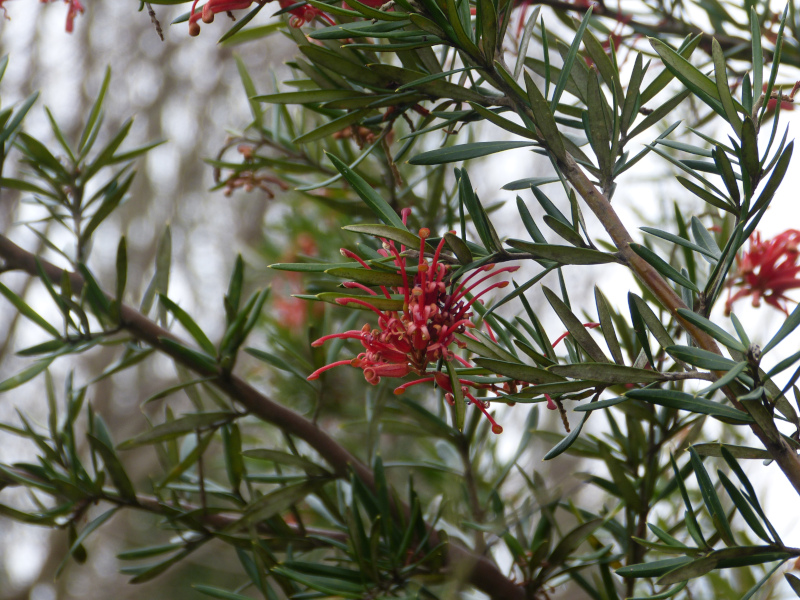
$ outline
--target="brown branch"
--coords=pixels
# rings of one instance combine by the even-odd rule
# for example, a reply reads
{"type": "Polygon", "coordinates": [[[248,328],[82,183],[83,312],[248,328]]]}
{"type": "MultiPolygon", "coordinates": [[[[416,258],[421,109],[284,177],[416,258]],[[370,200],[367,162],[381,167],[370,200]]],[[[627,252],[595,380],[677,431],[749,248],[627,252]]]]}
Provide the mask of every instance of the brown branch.
{"type": "MultiPolygon", "coordinates": [[[[633,272],[650,290],[662,306],[676,319],[692,338],[699,348],[721,355],[715,340],[704,331],[682,318],[676,311],[680,308],[688,308],[672,288],[651,265],[634,253],[629,244],[633,241],[608,199],[598,190],[571,156],[567,155],[564,161],[559,161],[559,166],[566,177],[602,224],[617,248],[621,257],[633,272]]],[[[800,493],[800,457],[774,432],[766,432],[758,425],[754,423],[749,426],[753,432],[764,445],[799,495],[800,493]]],[[[748,412],[730,389],[725,389],[726,393],[733,406],[741,410],[748,412]]],[[[717,373],[718,378],[724,373],[717,373]]]]}
{"type": "MultiPolygon", "coordinates": [[[[163,344],[165,339],[187,346],[183,341],[131,307],[123,304],[120,308],[120,326],[137,338],[202,376],[215,378],[210,381],[224,393],[263,421],[274,425],[288,434],[302,439],[317,451],[333,468],[337,476],[347,478],[350,467],[370,489],[376,489],[372,471],[328,434],[311,421],[274,401],[239,377],[223,373],[220,369],[204,369],[163,344]]],[[[449,566],[465,564],[469,566],[470,582],[492,598],[499,600],[524,600],[526,595],[523,589],[504,575],[489,558],[477,555],[452,540],[447,545],[446,561],[449,566]]],[[[0,254],[8,268],[24,271],[33,276],[38,276],[36,256],[20,247],[4,236],[0,235],[0,254]]],[[[79,294],[84,284],[83,278],[77,273],[66,271],[43,259],[38,258],[43,270],[54,285],[58,285],[66,272],[74,294],[79,294]]],[[[434,546],[439,540],[437,532],[431,531],[431,539],[434,546]]],[[[410,514],[409,507],[402,505],[397,509],[406,515],[410,514]]]]}
{"type": "MultiPolygon", "coordinates": [[[[662,307],[674,318],[695,342],[699,348],[722,355],[716,342],[710,335],[679,315],[677,309],[689,309],[680,297],[655,268],[635,253],[630,246],[633,240],[609,200],[594,184],[569,153],[565,153],[561,159],[550,152],[557,164],[557,168],[581,197],[608,233],[618,251],[617,256],[653,294],[662,307]]],[[[800,456],[783,440],[773,423],[771,431],[766,431],[755,422],[749,425],[796,491],[800,496],[800,456]]],[[[486,71],[495,86],[513,100],[517,113],[524,113],[535,121],[535,115],[524,99],[520,98],[515,90],[497,73],[487,67],[486,71]]],[[[738,409],[750,413],[737,399],[737,395],[732,389],[732,384],[722,388],[732,405],[738,409]]],[[[542,145],[549,150],[549,144],[541,138],[542,145]]],[[[725,372],[716,372],[715,377],[719,379],[725,372]]]]}

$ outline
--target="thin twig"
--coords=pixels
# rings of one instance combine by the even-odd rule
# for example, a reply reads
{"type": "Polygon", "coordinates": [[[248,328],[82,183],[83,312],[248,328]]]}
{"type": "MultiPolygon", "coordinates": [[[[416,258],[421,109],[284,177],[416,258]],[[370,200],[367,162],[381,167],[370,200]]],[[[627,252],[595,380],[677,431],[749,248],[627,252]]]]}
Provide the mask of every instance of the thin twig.
{"type": "Polygon", "coordinates": [[[165,39],[161,25],[158,19],[154,10],[149,2],[145,2],[151,21],[154,26],[157,33],[162,42],[166,40],[165,39]]]}

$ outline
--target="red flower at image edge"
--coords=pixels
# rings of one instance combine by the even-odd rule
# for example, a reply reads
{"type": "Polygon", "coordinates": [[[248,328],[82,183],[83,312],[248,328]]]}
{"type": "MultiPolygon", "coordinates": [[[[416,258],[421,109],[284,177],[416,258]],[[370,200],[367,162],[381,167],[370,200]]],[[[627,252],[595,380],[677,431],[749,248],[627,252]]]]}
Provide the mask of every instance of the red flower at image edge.
{"type": "MultiPolygon", "coordinates": [[[[403,298],[403,310],[379,310],[368,302],[357,297],[337,299],[340,305],[357,304],[376,313],[378,317],[378,328],[366,324],[360,329],[324,336],[311,345],[318,346],[331,339],[357,339],[366,350],[353,359],[334,362],[319,369],[309,376],[309,380],[317,379],[322,373],[334,367],[346,365],[362,369],[365,379],[374,386],[382,377],[401,378],[413,374],[419,378],[396,387],[395,394],[402,394],[408,387],[427,382],[434,382],[446,391],[447,402],[453,403],[452,385],[448,375],[438,370],[434,372],[428,370],[430,364],[435,364],[440,360],[455,360],[467,367],[473,366],[451,350],[451,345],[465,347],[455,336],[475,326],[470,319],[472,306],[483,295],[493,289],[507,286],[509,281],[502,281],[489,285],[470,299],[468,295],[478,286],[497,274],[516,271],[519,267],[515,266],[494,270],[494,264],[484,266],[457,284],[445,280],[451,268],[439,260],[445,239],[440,241],[430,263],[425,256],[425,241],[431,232],[425,228],[418,230],[421,241],[416,273],[409,273],[404,245],[398,250],[393,241],[383,240],[383,249],[378,252],[385,257],[392,257],[403,279],[403,285],[391,289],[403,298]]],[[[459,379],[465,398],[480,409],[490,421],[493,433],[501,433],[502,429],[487,412],[488,402],[476,398],[467,388],[500,391],[499,386],[459,379]]],[[[351,289],[359,289],[371,295],[377,295],[375,291],[359,283],[348,282],[343,285],[351,289]]],[[[366,262],[349,250],[342,249],[342,254],[359,262],[362,267],[371,269],[366,262]]],[[[517,382],[504,382],[505,391],[514,391],[517,382]]],[[[386,299],[391,299],[391,291],[384,286],[379,286],[386,299]]],[[[410,211],[406,208],[403,212],[404,224],[410,211]]]]}
{"type": "Polygon", "coordinates": [[[766,241],[762,241],[760,233],[756,232],[751,236],[749,250],[745,251],[741,258],[737,257],[737,272],[735,277],[729,284],[729,296],[725,305],[726,314],[730,314],[733,303],[746,296],[753,296],[752,305],[758,307],[762,298],[768,304],[788,314],[786,303],[791,300],[784,293],[791,289],[800,288],[800,268],[798,264],[800,240],[800,231],[790,229],[766,241]],[[739,290],[733,293],[733,287],[739,287],[739,290]]]}
{"type": "MultiPolygon", "coordinates": [[[[73,32],[74,28],[74,21],[76,16],[85,12],[85,7],[81,4],[80,0],[63,0],[65,4],[68,4],[68,9],[65,30],[69,33],[73,32]]],[[[6,13],[5,2],[8,0],[0,0],[0,9],[2,9],[6,18],[10,19],[6,13]]],[[[40,2],[44,4],[59,1],[57,0],[40,0],[40,2]]]]}
{"type": "MultiPolygon", "coordinates": [[[[255,2],[262,4],[272,0],[208,0],[200,11],[196,11],[196,7],[199,0],[194,0],[189,21],[189,32],[192,37],[200,34],[200,20],[207,24],[213,22],[215,14],[237,10],[247,9],[255,2]]],[[[287,11],[293,16],[290,20],[290,26],[297,28],[311,21],[318,16],[326,21],[331,25],[335,25],[334,21],[325,13],[319,9],[306,4],[287,11]]],[[[280,7],[284,9],[299,3],[295,0],[279,0],[280,7]]]]}

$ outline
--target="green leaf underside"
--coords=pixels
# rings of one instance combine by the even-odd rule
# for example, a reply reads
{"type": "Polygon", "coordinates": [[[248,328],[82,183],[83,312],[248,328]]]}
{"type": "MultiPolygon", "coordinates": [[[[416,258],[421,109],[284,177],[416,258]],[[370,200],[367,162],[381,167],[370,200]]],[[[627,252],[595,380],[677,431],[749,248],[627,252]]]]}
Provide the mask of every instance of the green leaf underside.
{"type": "Polygon", "coordinates": [[[605,264],[617,262],[617,258],[611,254],[587,248],[581,248],[570,246],[564,246],[534,243],[516,239],[511,239],[506,242],[509,246],[530,254],[539,259],[553,261],[567,265],[588,265],[605,264]]]}
{"type": "Polygon", "coordinates": [[[480,142],[436,149],[418,155],[408,161],[410,164],[426,166],[444,164],[477,158],[504,151],[514,149],[535,146],[536,142],[506,141],[498,141],[494,142],[480,142]]]}
{"type": "Polygon", "coordinates": [[[549,371],[520,363],[515,363],[487,358],[475,358],[475,363],[492,371],[510,377],[515,380],[520,381],[537,384],[555,383],[564,381],[563,378],[549,371]]]}
{"type": "Polygon", "coordinates": [[[696,397],[690,394],[673,390],[647,389],[626,391],[626,397],[664,406],[696,413],[705,414],[727,421],[731,421],[739,423],[746,423],[753,422],[753,418],[748,414],[735,408],[705,399],[696,397]]]}
{"type": "Polygon", "coordinates": [[[656,371],[636,368],[607,363],[581,363],[583,364],[559,365],[549,367],[548,371],[563,376],[576,379],[588,379],[608,384],[645,383],[649,383],[666,379],[664,375],[656,371]]]}
{"type": "Polygon", "coordinates": [[[295,297],[308,300],[318,300],[341,306],[345,305],[349,308],[368,310],[372,309],[362,306],[361,302],[365,302],[380,311],[402,311],[404,303],[403,296],[392,294],[392,299],[388,299],[384,296],[373,296],[359,295],[335,292],[323,292],[316,295],[295,295],[295,297]],[[343,303],[337,301],[341,299],[356,299],[360,302],[351,302],[343,303]]]}

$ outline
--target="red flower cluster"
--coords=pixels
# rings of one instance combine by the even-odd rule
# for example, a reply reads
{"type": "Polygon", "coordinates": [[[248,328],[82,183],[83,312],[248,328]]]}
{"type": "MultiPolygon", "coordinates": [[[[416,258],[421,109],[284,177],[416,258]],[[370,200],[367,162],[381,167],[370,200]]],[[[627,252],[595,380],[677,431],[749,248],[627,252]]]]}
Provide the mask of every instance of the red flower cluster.
{"type": "Polygon", "coordinates": [[[725,305],[726,314],[730,314],[733,303],[746,296],[753,296],[752,306],[758,307],[762,298],[770,305],[787,314],[786,302],[791,301],[784,293],[791,289],[800,288],[800,268],[798,264],[800,240],[800,231],[790,229],[766,241],[762,241],[760,233],[756,232],[750,239],[750,249],[742,254],[741,259],[737,257],[737,276],[729,282],[729,296],[725,305]],[[733,287],[741,287],[736,293],[732,293],[733,287]]]}
{"type": "Polygon", "coordinates": [[[197,36],[200,32],[200,26],[198,22],[200,20],[207,24],[212,23],[217,13],[224,12],[228,13],[234,10],[242,10],[250,7],[254,1],[256,1],[263,4],[266,0],[207,0],[200,12],[196,11],[198,0],[194,0],[190,13],[189,26],[189,32],[191,36],[197,36]]]}
{"type": "MultiPolygon", "coordinates": [[[[336,24],[330,16],[318,8],[306,4],[288,11],[292,16],[289,23],[291,27],[298,28],[312,21],[317,17],[321,18],[330,25],[336,24]]],[[[298,3],[298,0],[279,0],[279,4],[284,9],[298,3]]]]}
{"type": "MultiPolygon", "coordinates": [[[[230,13],[231,11],[247,9],[255,2],[262,4],[273,0],[208,0],[200,11],[196,11],[196,7],[199,0],[194,0],[189,21],[189,32],[192,37],[200,34],[200,26],[198,21],[202,20],[205,24],[213,22],[215,14],[223,12],[230,13]]],[[[306,4],[293,9],[288,12],[293,15],[290,21],[291,26],[297,28],[311,21],[318,16],[326,21],[331,25],[336,25],[331,17],[319,9],[306,4]]],[[[278,0],[281,8],[287,8],[297,4],[298,0],[278,0]]]]}
{"type": "MultiPolygon", "coordinates": [[[[468,300],[468,295],[488,279],[498,274],[516,271],[520,267],[514,266],[494,270],[495,265],[487,265],[477,270],[458,284],[448,281],[450,266],[439,261],[445,240],[440,241],[430,262],[426,257],[425,241],[430,235],[430,231],[425,228],[418,230],[421,241],[415,274],[409,272],[405,246],[397,249],[394,242],[383,239],[383,249],[379,251],[382,256],[392,258],[403,280],[403,285],[391,289],[404,298],[402,311],[389,310],[381,311],[365,300],[357,297],[343,298],[337,301],[343,305],[356,304],[377,313],[378,325],[376,329],[365,323],[362,329],[324,336],[311,345],[318,346],[331,339],[357,339],[366,350],[353,359],[334,362],[319,369],[309,376],[309,380],[317,379],[321,373],[338,366],[347,365],[362,369],[365,379],[374,386],[384,377],[400,378],[413,374],[419,378],[395,388],[395,394],[401,394],[410,386],[433,381],[446,391],[448,401],[453,402],[451,379],[440,371],[430,372],[429,366],[441,360],[456,360],[468,368],[472,365],[451,351],[451,345],[463,346],[454,336],[475,326],[470,319],[472,305],[490,290],[507,286],[509,281],[502,281],[489,285],[468,300]]],[[[488,414],[486,404],[472,395],[467,388],[500,390],[497,386],[477,383],[461,379],[460,383],[465,397],[489,418],[493,432],[500,433],[503,429],[488,414]]],[[[347,282],[344,287],[363,290],[371,295],[377,295],[375,291],[359,283],[347,282]]],[[[351,251],[343,249],[342,254],[357,261],[366,269],[371,268],[365,261],[351,251]]],[[[391,299],[391,291],[384,286],[379,286],[386,298],[391,299]]],[[[402,214],[405,223],[409,212],[407,208],[402,214]]]]}

